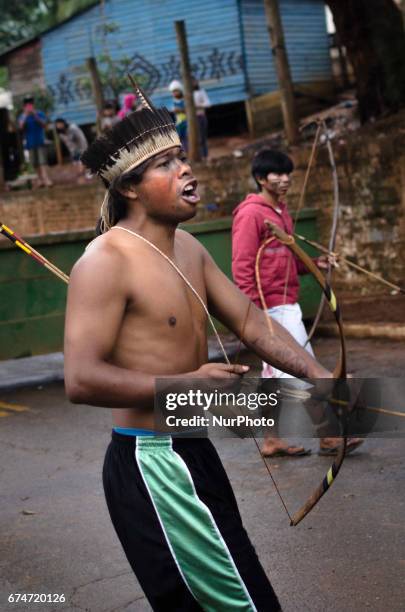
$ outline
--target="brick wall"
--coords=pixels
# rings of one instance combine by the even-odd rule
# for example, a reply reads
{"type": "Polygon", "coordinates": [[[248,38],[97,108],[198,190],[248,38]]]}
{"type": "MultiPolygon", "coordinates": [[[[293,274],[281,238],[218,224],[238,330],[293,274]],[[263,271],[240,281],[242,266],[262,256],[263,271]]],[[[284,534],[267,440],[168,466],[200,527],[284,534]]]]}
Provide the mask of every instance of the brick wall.
{"type": "MultiPolygon", "coordinates": [[[[405,286],[405,132],[405,111],[397,115],[370,125],[356,132],[333,140],[333,149],[337,166],[340,192],[340,217],[335,250],[350,258],[356,263],[400,285],[405,286]]],[[[242,199],[247,191],[254,190],[254,184],[250,176],[251,155],[240,158],[229,157],[216,160],[208,166],[197,171],[203,183],[202,190],[205,202],[220,202],[223,211],[229,213],[234,205],[242,199]]],[[[328,245],[334,204],[332,174],[326,147],[320,147],[310,175],[304,202],[304,206],[316,208],[318,212],[319,242],[328,245]]],[[[340,292],[356,294],[369,293],[387,293],[387,289],[378,283],[342,266],[334,275],[333,284],[340,292]]],[[[298,205],[310,152],[310,145],[291,152],[295,165],[292,186],[288,196],[289,207],[293,211],[298,205]]]]}
{"type": "MultiPolygon", "coordinates": [[[[346,137],[333,140],[333,147],[336,158],[340,187],[341,210],[336,250],[352,258],[355,262],[400,284],[405,285],[404,272],[405,264],[405,132],[403,128],[405,117],[403,113],[362,129],[346,137]]],[[[24,235],[88,228],[94,227],[104,192],[100,185],[93,183],[83,186],[62,186],[34,191],[25,191],[2,194],[0,202],[0,220],[24,235]]],[[[200,182],[202,199],[195,221],[230,214],[233,207],[255,186],[250,178],[251,151],[241,157],[229,156],[213,160],[209,164],[196,166],[195,173],[200,182]],[[206,204],[216,204],[219,208],[215,210],[206,204]]],[[[319,150],[311,175],[304,204],[319,209],[319,241],[327,245],[333,207],[332,176],[325,147],[319,150]]],[[[343,268],[334,277],[334,285],[343,290],[355,293],[387,291],[379,285],[343,268]]],[[[297,207],[308,161],[310,145],[292,153],[296,164],[292,188],[288,198],[290,209],[297,207]]]]}
{"type": "Polygon", "coordinates": [[[68,186],[56,186],[47,189],[15,191],[2,194],[0,200],[0,220],[23,235],[47,234],[53,232],[76,230],[94,227],[97,219],[104,192],[102,188],[95,183],[86,185],[68,186]]]}
{"type": "MultiPolygon", "coordinates": [[[[349,257],[356,263],[405,287],[405,129],[405,111],[398,115],[361,129],[350,136],[333,143],[339,179],[341,209],[337,239],[336,250],[349,257]]],[[[329,236],[333,206],[332,177],[325,150],[318,157],[316,167],[312,173],[305,204],[318,208],[320,241],[327,245],[329,236]]],[[[340,289],[359,294],[369,292],[388,292],[382,285],[344,267],[334,275],[334,285],[340,289]]],[[[290,194],[296,203],[298,197],[297,183],[290,194]]]]}

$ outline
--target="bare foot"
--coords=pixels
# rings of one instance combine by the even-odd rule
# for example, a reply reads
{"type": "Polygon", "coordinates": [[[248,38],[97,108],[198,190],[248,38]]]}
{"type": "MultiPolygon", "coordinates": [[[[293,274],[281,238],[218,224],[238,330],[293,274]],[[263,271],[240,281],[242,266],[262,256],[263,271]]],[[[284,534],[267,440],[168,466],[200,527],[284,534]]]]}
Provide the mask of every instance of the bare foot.
{"type": "Polygon", "coordinates": [[[281,439],[277,438],[266,438],[263,443],[261,450],[262,455],[265,457],[278,457],[287,456],[285,457],[304,456],[309,454],[312,452],[308,449],[306,449],[302,446],[289,445],[281,439]]]}

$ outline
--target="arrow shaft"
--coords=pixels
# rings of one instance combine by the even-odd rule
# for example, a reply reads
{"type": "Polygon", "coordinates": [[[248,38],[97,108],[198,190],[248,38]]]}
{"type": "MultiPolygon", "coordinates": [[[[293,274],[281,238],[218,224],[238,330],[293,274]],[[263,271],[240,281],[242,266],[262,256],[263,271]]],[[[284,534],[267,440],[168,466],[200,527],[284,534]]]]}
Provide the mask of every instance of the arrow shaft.
{"type": "Polygon", "coordinates": [[[61,270],[37,251],[17,234],[7,226],[0,223],[0,232],[4,235],[20,249],[29,256],[47,269],[67,284],[69,283],[69,276],[67,275],[61,270]]]}

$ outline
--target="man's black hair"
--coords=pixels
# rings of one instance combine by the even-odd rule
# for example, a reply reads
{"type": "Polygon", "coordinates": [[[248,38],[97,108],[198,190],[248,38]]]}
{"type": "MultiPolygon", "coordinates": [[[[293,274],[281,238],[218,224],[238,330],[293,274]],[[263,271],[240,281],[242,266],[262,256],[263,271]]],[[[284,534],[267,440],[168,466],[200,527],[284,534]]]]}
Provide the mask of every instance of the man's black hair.
{"type": "Polygon", "coordinates": [[[294,170],[294,166],[293,162],[289,156],[277,150],[267,148],[259,151],[254,157],[252,162],[251,173],[260,192],[262,188],[257,179],[265,179],[269,173],[282,174],[289,174],[294,170]]]}
{"type": "Polygon", "coordinates": [[[56,118],[54,122],[55,124],[58,123],[63,123],[65,127],[68,127],[69,124],[68,123],[64,118],[60,117],[56,118]]]}
{"type": "Polygon", "coordinates": [[[23,104],[32,103],[34,103],[34,97],[31,95],[25,95],[23,99],[23,104]]]}

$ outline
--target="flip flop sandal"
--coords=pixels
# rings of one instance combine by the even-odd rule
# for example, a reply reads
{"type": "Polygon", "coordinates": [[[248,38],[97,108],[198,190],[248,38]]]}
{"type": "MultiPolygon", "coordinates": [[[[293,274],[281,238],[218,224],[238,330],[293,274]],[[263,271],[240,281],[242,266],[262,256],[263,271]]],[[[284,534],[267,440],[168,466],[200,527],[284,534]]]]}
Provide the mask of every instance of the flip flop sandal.
{"type": "Polygon", "coordinates": [[[338,446],[326,448],[320,448],[318,452],[318,455],[321,456],[336,456],[340,447],[340,445],[338,446]]]}
{"type": "MultiPolygon", "coordinates": [[[[336,456],[340,447],[340,445],[338,445],[338,446],[326,448],[320,448],[318,452],[319,457],[320,456],[336,456]]],[[[349,454],[359,447],[365,441],[361,440],[358,440],[360,441],[350,443],[350,441],[347,443],[345,455],[349,454]]]]}
{"type": "Polygon", "coordinates": [[[346,450],[346,455],[352,452],[357,449],[357,448],[363,444],[364,440],[353,441],[351,444],[349,439],[346,450]]]}

